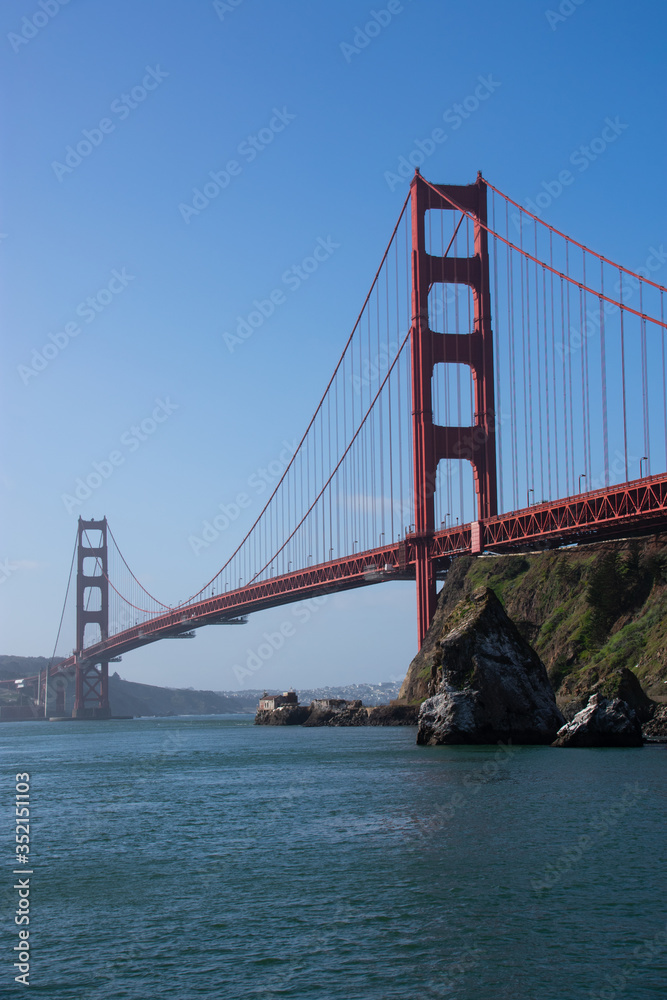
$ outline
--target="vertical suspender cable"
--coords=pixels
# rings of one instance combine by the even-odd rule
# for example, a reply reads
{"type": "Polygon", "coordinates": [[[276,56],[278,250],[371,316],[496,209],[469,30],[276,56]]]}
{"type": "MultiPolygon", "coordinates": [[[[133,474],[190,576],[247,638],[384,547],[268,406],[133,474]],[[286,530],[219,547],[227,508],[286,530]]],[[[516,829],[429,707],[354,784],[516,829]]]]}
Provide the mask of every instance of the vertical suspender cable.
{"type": "MultiPolygon", "coordinates": [[[[529,284],[527,269],[528,262],[521,255],[519,259],[520,267],[521,326],[522,360],[523,388],[524,432],[525,463],[526,473],[526,490],[533,491],[532,481],[532,399],[530,383],[530,372],[528,360],[526,337],[525,293],[525,285],[529,284]],[[526,270],[526,279],[524,283],[524,262],[526,270]]],[[[520,249],[523,250],[523,226],[520,230],[520,249]]]]}
{"type": "Polygon", "coordinates": [[[581,288],[579,290],[579,324],[580,338],[582,349],[582,353],[580,366],[581,376],[582,410],[583,441],[584,455],[584,469],[587,485],[589,484],[589,462],[587,428],[588,392],[584,351],[586,342],[585,331],[583,323],[583,292],[581,288]]]}
{"type": "Polygon", "coordinates": [[[647,471],[650,476],[650,438],[649,415],[648,375],[647,366],[647,352],[646,319],[644,318],[643,295],[643,283],[640,279],[640,313],[642,314],[641,323],[641,352],[642,374],[642,394],[644,426],[644,448],[647,459],[647,471]]]}
{"type": "MultiPolygon", "coordinates": [[[[403,455],[403,446],[402,423],[403,414],[402,409],[401,378],[401,367],[399,361],[397,376],[397,405],[398,419],[397,423],[398,439],[398,460],[399,470],[398,474],[399,480],[399,507],[400,515],[398,525],[398,536],[402,537],[403,525],[404,502],[403,455]]],[[[399,269],[398,244],[397,239],[395,251],[396,297],[396,329],[398,334],[401,328],[400,319],[399,269]]]]}
{"type": "MultiPolygon", "coordinates": [[[[567,302],[567,314],[566,318],[567,330],[569,402],[570,432],[570,451],[572,492],[574,492],[575,472],[574,420],[573,405],[572,351],[571,342],[570,292],[571,290],[571,285],[568,279],[566,288],[567,302]]],[[[569,244],[566,240],[566,274],[569,280],[569,244]]]]}
{"type": "Polygon", "coordinates": [[[605,479],[605,486],[609,486],[610,482],[609,465],[608,417],[607,406],[606,354],[604,311],[604,301],[602,296],[604,295],[604,263],[601,259],[600,265],[601,273],[601,296],[599,301],[600,315],[600,338],[601,360],[602,404],[603,440],[605,479]]]}
{"type": "MultiPolygon", "coordinates": [[[[624,310],[621,304],[620,312],[620,331],[621,353],[622,400],[623,420],[624,448],[624,459],[625,481],[629,481],[628,454],[627,417],[626,384],[625,361],[624,324],[624,310]]],[[[619,270],[619,298],[621,303],[623,302],[622,270],[619,270]]]]}
{"type": "Polygon", "coordinates": [[[562,378],[563,382],[564,426],[565,448],[565,475],[566,489],[568,496],[570,493],[570,486],[569,471],[570,467],[569,458],[569,439],[568,416],[567,379],[567,369],[566,354],[569,347],[565,342],[565,315],[564,292],[564,280],[562,276],[560,279],[560,304],[561,326],[561,344],[563,348],[562,378]]]}
{"type": "MultiPolygon", "coordinates": [[[[588,464],[585,470],[588,484],[590,484],[592,472],[591,427],[590,386],[590,371],[587,327],[588,323],[585,311],[585,292],[580,288],[580,310],[581,336],[583,344],[583,365],[585,373],[585,396],[584,400],[585,410],[585,437],[587,445],[588,464]]],[[[583,283],[586,287],[586,251],[582,249],[583,283]]]]}
{"type": "MultiPolygon", "coordinates": [[[[518,507],[517,429],[516,424],[516,381],[513,322],[513,285],[512,252],[510,248],[507,252],[507,303],[509,346],[509,363],[511,387],[510,392],[510,427],[512,454],[512,475],[513,507],[515,511],[518,507]]],[[[508,217],[508,205],[506,202],[506,230],[509,234],[508,217]]]]}
{"type": "Polygon", "coordinates": [[[551,231],[549,235],[550,243],[550,282],[551,304],[551,329],[552,351],[552,371],[553,393],[555,473],[555,479],[556,493],[559,494],[560,488],[560,472],[558,448],[558,419],[557,388],[555,336],[556,338],[555,309],[554,280],[553,259],[553,235],[551,231]]]}
{"type": "Polygon", "coordinates": [[[551,437],[550,414],[549,381],[548,329],[547,308],[546,268],[542,267],[542,274],[543,319],[544,341],[544,363],[545,385],[546,423],[547,470],[548,493],[549,499],[553,499],[551,472],[551,437]]]}
{"type": "MultiPolygon", "coordinates": [[[[540,328],[539,285],[539,274],[537,265],[535,265],[535,305],[536,339],[536,358],[538,382],[537,398],[538,402],[538,440],[540,452],[540,499],[545,500],[544,468],[543,457],[544,453],[542,407],[542,378],[540,328]]],[[[535,220],[534,227],[535,255],[537,259],[537,223],[535,220]]]]}
{"type": "MultiPolygon", "coordinates": [[[[667,471],[667,385],[666,362],[666,338],[667,332],[663,324],[662,331],[662,378],[663,400],[663,424],[665,439],[665,467],[667,471]]],[[[661,321],[664,325],[664,305],[663,292],[661,289],[660,294],[660,309],[661,321]]]]}
{"type": "MultiPolygon", "coordinates": [[[[501,378],[501,360],[499,323],[496,324],[494,352],[496,404],[495,425],[495,434],[498,462],[499,511],[504,511],[503,481],[503,456],[502,423],[501,378]]],[[[492,313],[499,315],[498,249],[498,238],[494,235],[492,243],[493,247],[494,299],[492,313]]],[[[492,192],[492,217],[494,233],[496,232],[495,201],[495,192],[492,192]]]]}

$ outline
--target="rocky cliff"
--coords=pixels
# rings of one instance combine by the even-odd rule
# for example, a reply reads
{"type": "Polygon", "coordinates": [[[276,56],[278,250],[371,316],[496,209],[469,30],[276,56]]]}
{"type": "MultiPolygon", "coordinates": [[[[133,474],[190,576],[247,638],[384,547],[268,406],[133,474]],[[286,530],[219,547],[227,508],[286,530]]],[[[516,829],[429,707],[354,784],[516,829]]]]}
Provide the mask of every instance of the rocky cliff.
{"type": "Polygon", "coordinates": [[[459,601],[480,586],[491,587],[524,638],[530,643],[545,664],[559,703],[570,716],[586,704],[591,693],[627,699],[621,688],[628,681],[624,669],[633,672],[650,698],[667,702],[667,534],[637,540],[600,543],[550,551],[517,555],[461,557],[453,563],[440,594],[434,624],[419,654],[412,661],[398,698],[401,703],[419,703],[431,694],[436,654],[434,636],[440,634],[443,623],[459,601]]]}

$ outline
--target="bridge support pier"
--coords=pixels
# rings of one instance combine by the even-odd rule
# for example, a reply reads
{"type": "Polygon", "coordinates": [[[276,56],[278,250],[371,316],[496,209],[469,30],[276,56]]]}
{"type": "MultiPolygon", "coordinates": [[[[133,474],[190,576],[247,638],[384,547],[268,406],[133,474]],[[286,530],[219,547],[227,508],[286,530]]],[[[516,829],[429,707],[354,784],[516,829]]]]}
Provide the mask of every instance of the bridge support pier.
{"type": "Polygon", "coordinates": [[[417,170],[411,184],[412,252],[412,319],[411,344],[416,564],[418,635],[420,648],[435,613],[436,593],[431,541],[435,527],[435,498],[438,463],[443,459],[469,460],[473,466],[480,539],[484,520],[497,514],[493,337],[491,323],[488,241],[485,227],[487,219],[487,187],[479,174],[475,185],[427,185],[417,170]],[[437,364],[464,364],[470,367],[474,386],[475,413],[473,427],[435,425],[433,418],[432,383],[434,369],[437,364]],[[474,256],[461,258],[431,255],[425,247],[425,215],[430,209],[456,211],[463,209],[474,219],[474,256]],[[430,289],[437,284],[467,284],[472,289],[474,304],[474,329],[466,333],[435,332],[430,328],[428,302],[430,289]]]}
{"type": "Polygon", "coordinates": [[[98,664],[77,666],[75,682],[75,702],[73,712],[73,718],[103,719],[111,716],[108,695],[108,662],[98,664]]]}
{"type": "Polygon", "coordinates": [[[436,580],[433,561],[431,557],[431,545],[432,535],[425,535],[415,540],[416,558],[416,581],[419,643],[420,647],[434,617],[437,601],[436,580]]]}
{"type": "Polygon", "coordinates": [[[56,691],[56,700],[55,711],[57,716],[63,716],[65,712],[65,695],[66,693],[65,686],[60,686],[56,691]]]}
{"type": "Polygon", "coordinates": [[[111,716],[108,694],[108,662],[90,663],[85,660],[85,627],[90,624],[98,626],[101,640],[107,639],[109,619],[107,523],[106,519],[85,521],[78,518],[76,627],[77,631],[74,718],[105,719],[111,716]],[[99,533],[99,544],[91,543],[88,532],[99,533]],[[94,566],[86,565],[85,560],[94,560],[94,566]]]}

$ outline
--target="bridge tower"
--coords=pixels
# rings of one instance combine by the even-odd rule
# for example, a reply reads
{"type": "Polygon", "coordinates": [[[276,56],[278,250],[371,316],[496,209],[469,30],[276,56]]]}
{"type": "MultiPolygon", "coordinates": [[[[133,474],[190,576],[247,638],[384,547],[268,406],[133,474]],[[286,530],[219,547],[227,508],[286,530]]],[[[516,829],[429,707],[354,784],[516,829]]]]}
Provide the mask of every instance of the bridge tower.
{"type": "Polygon", "coordinates": [[[472,185],[433,185],[442,197],[438,197],[417,170],[411,184],[412,250],[412,329],[411,334],[415,527],[418,630],[420,648],[433,618],[436,605],[436,582],[431,549],[434,530],[436,475],[440,459],[468,459],[473,466],[478,520],[472,527],[472,551],[481,551],[481,522],[497,513],[494,371],[487,230],[487,187],[480,174],[472,185]],[[435,366],[441,364],[465,364],[471,368],[474,396],[474,426],[444,426],[435,424],[433,418],[432,381],[435,366]],[[457,211],[460,207],[474,218],[474,255],[469,257],[435,256],[427,252],[425,240],[425,215],[429,209],[457,211]],[[429,324],[428,298],[431,288],[438,283],[466,284],[472,289],[474,304],[474,328],[465,334],[433,332],[429,324]]]}
{"type": "Polygon", "coordinates": [[[107,535],[107,519],[84,521],[80,516],[78,523],[77,565],[76,646],[75,698],[73,717],[95,719],[110,718],[108,691],[108,661],[94,663],[86,660],[84,646],[86,624],[96,624],[99,628],[101,641],[108,638],[109,612],[108,558],[107,535]],[[88,533],[99,533],[99,544],[91,544],[88,533]],[[85,559],[94,560],[92,573],[85,563],[85,559]],[[93,600],[95,591],[99,591],[97,599],[93,600]],[[88,610],[92,602],[95,610],[88,610]]]}

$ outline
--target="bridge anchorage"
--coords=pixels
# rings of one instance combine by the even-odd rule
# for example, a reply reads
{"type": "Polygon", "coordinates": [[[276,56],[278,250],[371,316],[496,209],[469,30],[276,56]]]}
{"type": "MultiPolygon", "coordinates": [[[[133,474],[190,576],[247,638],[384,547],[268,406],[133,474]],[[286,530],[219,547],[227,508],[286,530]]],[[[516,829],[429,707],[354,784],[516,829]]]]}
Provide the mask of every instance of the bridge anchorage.
{"type": "MultiPolygon", "coordinates": [[[[530,214],[480,175],[469,185],[433,185],[417,171],[367,296],[312,419],[254,524],[215,576],[191,597],[172,608],[150,594],[128,567],[106,520],[79,520],[77,535],[76,648],[73,655],[52,665],[49,677],[75,676],[74,718],[109,718],[108,665],[135,648],[166,638],[190,638],[203,625],[244,623],[252,612],[393,580],[416,580],[417,638],[421,646],[436,608],[436,583],[457,555],[515,552],[659,532],[667,529],[667,324],[664,311],[665,288],[650,276],[661,264],[656,252],[635,272],[610,261],[530,214]]],[[[64,713],[63,693],[56,691],[56,708],[64,713]]]]}

